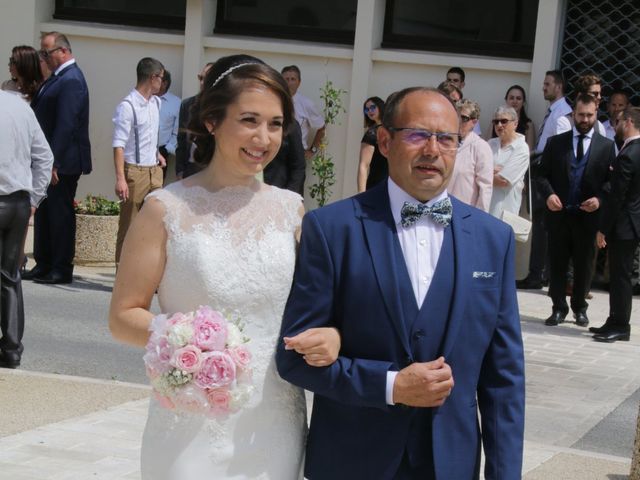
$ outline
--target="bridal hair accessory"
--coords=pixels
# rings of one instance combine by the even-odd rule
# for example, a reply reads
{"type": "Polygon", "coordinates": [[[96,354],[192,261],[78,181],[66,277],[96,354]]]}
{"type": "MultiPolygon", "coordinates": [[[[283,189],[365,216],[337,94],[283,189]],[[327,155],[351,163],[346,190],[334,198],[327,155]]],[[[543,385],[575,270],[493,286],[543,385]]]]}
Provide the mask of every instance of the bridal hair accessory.
{"type": "Polygon", "coordinates": [[[201,306],[194,312],[156,315],[152,320],[150,327],[151,334],[147,344],[144,359],[147,374],[155,396],[161,406],[170,410],[199,414],[212,418],[223,418],[240,409],[249,399],[253,391],[251,363],[251,353],[245,344],[250,340],[243,336],[240,322],[229,320],[209,306],[201,306]]]}
{"type": "Polygon", "coordinates": [[[218,76],[219,77],[212,83],[211,88],[213,88],[224,78],[232,72],[237,69],[247,65],[255,65],[258,63],[254,62],[248,62],[246,63],[242,63],[231,67],[218,76]]]}

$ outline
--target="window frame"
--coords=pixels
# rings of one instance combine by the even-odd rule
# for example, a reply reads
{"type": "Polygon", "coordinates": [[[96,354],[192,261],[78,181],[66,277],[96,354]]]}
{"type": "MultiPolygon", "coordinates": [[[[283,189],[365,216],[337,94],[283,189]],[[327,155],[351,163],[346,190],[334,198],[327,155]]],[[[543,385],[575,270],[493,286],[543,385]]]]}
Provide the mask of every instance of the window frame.
{"type": "Polygon", "coordinates": [[[216,21],[214,27],[213,34],[219,34],[293,40],[327,43],[353,46],[355,41],[355,27],[352,32],[343,30],[329,29],[325,29],[313,27],[302,27],[278,25],[273,24],[269,25],[235,21],[224,18],[226,0],[217,0],[216,21]]]}
{"type": "Polygon", "coordinates": [[[186,11],[186,0],[185,1],[185,17],[178,17],[155,14],[145,14],[121,12],[79,7],[73,7],[65,5],[65,0],[56,0],[53,18],[63,20],[79,21],[142,27],[147,27],[157,29],[165,29],[179,31],[185,31],[186,11]]]}
{"type": "Polygon", "coordinates": [[[386,0],[382,44],[382,48],[403,49],[446,53],[467,54],[505,58],[533,60],[534,44],[529,45],[517,44],[506,42],[458,39],[398,34],[392,32],[395,0],[386,0]]]}

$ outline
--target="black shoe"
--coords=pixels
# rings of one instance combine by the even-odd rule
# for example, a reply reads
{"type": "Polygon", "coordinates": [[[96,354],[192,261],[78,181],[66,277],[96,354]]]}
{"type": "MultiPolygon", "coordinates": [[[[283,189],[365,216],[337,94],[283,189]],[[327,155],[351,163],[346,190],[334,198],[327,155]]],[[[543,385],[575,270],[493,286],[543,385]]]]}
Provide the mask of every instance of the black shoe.
{"type": "Polygon", "coordinates": [[[593,338],[596,341],[600,342],[613,343],[618,340],[623,341],[630,341],[630,331],[610,330],[604,333],[594,335],[593,338]]]}
{"type": "Polygon", "coordinates": [[[59,273],[51,272],[43,277],[37,277],[33,280],[37,283],[44,284],[68,284],[72,283],[72,275],[64,275],[59,273]]]}
{"type": "Polygon", "coordinates": [[[600,334],[609,332],[610,331],[616,329],[606,322],[600,327],[589,327],[589,332],[596,334],[600,334]]]}
{"type": "Polygon", "coordinates": [[[640,295],[640,283],[636,284],[632,287],[632,294],[635,295],[640,295]]]}
{"type": "Polygon", "coordinates": [[[25,271],[22,275],[22,279],[25,280],[33,280],[36,278],[38,278],[46,276],[49,272],[50,271],[46,269],[37,265],[29,271],[25,271]]]}
{"type": "Polygon", "coordinates": [[[576,325],[583,327],[584,327],[588,326],[589,322],[586,312],[579,312],[574,314],[575,321],[576,325]]]}
{"type": "Polygon", "coordinates": [[[0,368],[8,368],[13,369],[17,368],[20,364],[20,357],[18,354],[6,352],[2,352],[0,355],[0,368]]]}
{"type": "Polygon", "coordinates": [[[545,321],[545,325],[550,326],[556,326],[564,322],[565,318],[566,318],[567,312],[558,311],[554,311],[545,321]]]}
{"type": "Polygon", "coordinates": [[[531,279],[530,277],[526,277],[525,279],[516,281],[516,289],[524,289],[535,290],[542,289],[542,282],[538,280],[531,279]]]}

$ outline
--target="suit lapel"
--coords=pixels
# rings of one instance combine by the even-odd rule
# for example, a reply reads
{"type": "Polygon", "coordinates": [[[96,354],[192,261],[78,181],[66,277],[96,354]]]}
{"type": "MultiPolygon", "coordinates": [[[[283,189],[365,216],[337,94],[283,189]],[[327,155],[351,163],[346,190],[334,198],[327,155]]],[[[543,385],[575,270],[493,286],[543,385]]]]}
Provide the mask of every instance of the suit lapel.
{"type": "Polygon", "coordinates": [[[38,102],[43,96],[45,94],[46,90],[50,88],[52,84],[58,80],[57,76],[52,74],[41,86],[31,103],[32,108],[35,107],[38,102]]]}
{"type": "Polygon", "coordinates": [[[369,191],[361,197],[361,205],[362,209],[359,215],[363,225],[367,244],[371,257],[376,277],[388,314],[406,352],[410,354],[409,340],[400,295],[401,290],[399,280],[399,275],[403,268],[407,269],[404,264],[398,265],[399,260],[395,254],[399,247],[396,230],[390,207],[387,186],[387,182],[382,182],[382,184],[369,191]]]}
{"type": "Polygon", "coordinates": [[[473,211],[455,198],[451,198],[453,205],[453,213],[451,226],[452,230],[455,256],[455,271],[453,301],[442,354],[447,358],[452,350],[456,338],[464,319],[464,313],[471,286],[472,270],[472,262],[470,257],[473,251],[473,241],[470,220],[473,211]]]}

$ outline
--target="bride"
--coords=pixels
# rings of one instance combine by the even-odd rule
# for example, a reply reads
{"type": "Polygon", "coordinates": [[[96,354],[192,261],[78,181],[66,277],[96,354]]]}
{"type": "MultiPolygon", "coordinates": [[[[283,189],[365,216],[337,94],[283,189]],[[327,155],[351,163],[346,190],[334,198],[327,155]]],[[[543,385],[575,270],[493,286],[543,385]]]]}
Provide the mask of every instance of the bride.
{"type": "MultiPolygon", "coordinates": [[[[142,478],[146,480],[231,479],[268,479],[287,480],[300,478],[306,431],[306,405],[303,391],[280,379],[275,368],[274,355],[282,314],[292,280],[296,246],[303,210],[300,195],[260,183],[254,178],[276,155],[287,127],[293,121],[293,109],[287,86],[278,72],[252,56],[236,55],[219,59],[204,78],[205,87],[196,102],[190,129],[198,136],[196,158],[208,166],[200,173],[151,193],[127,235],[113,291],[109,321],[113,337],[130,344],[145,346],[149,336],[148,329],[153,316],[148,309],[157,287],[161,310],[166,313],[194,311],[200,304],[240,316],[252,355],[254,394],[243,409],[224,420],[166,410],[152,397],[142,444],[142,478]]],[[[310,329],[289,342],[312,366],[323,367],[335,361],[341,343],[335,329],[310,329]]]]}

